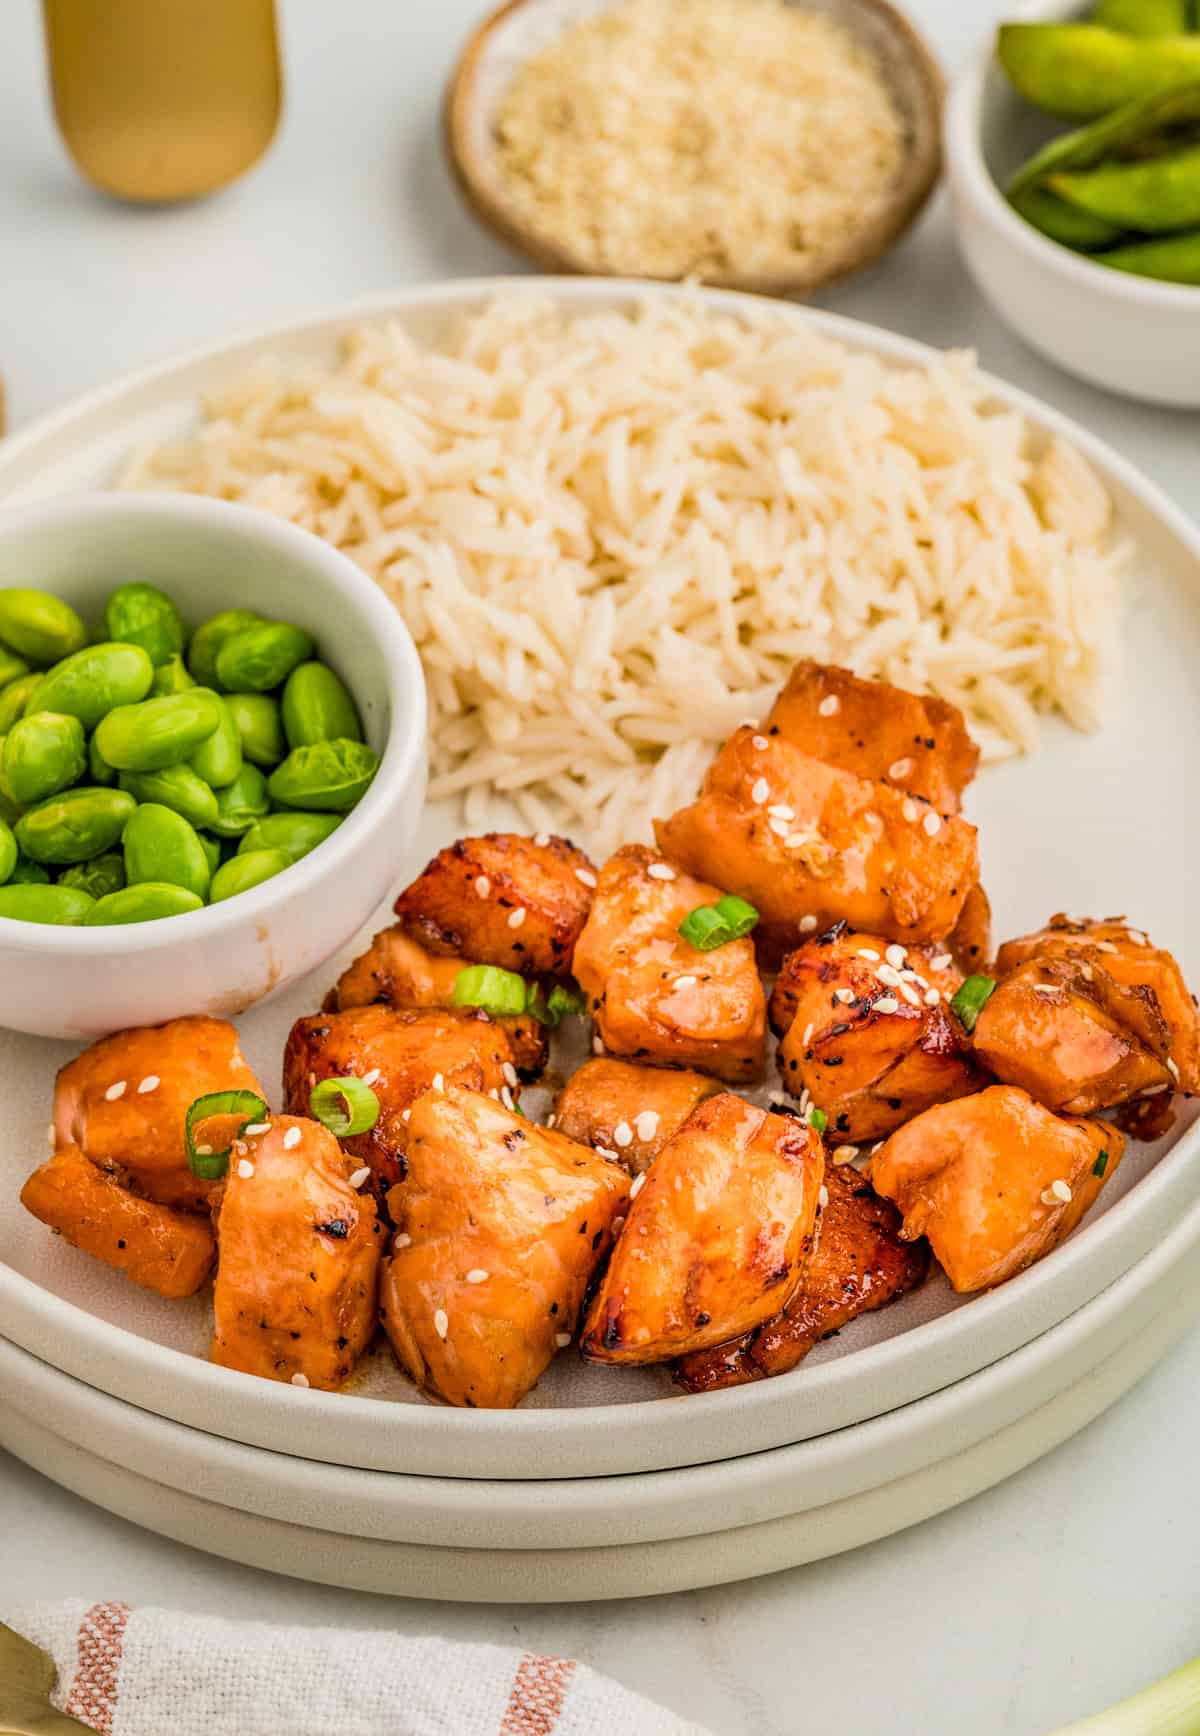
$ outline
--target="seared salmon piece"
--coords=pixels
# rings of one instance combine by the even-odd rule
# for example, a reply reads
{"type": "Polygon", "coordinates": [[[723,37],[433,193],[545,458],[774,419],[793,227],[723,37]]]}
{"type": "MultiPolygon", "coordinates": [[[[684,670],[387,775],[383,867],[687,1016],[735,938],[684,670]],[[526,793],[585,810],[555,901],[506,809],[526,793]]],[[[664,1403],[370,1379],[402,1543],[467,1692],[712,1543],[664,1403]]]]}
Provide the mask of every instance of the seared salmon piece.
{"type": "Polygon", "coordinates": [[[171,1300],[192,1295],[207,1281],[217,1250],[207,1218],[176,1210],[131,1193],[115,1176],[91,1163],[76,1145],[64,1145],[28,1178],[19,1196],[26,1209],[76,1247],[121,1272],[138,1285],[171,1300]]]}
{"type": "Polygon", "coordinates": [[[521,973],[565,976],[571,972],[573,951],[589,911],[596,879],[593,863],[566,839],[541,833],[535,838],[510,834],[491,834],[459,840],[439,853],[395,902],[395,914],[429,951],[454,954],[521,973]]]}
{"type": "Polygon", "coordinates": [[[247,1156],[231,1161],[215,1218],[219,1255],[214,1291],[213,1362],[265,1378],[331,1390],[342,1384],[371,1340],[376,1326],[378,1269],[384,1232],[369,1191],[358,1191],[349,1180],[358,1165],[321,1124],[303,1117],[273,1116],[267,1133],[243,1138],[247,1156]]]}
{"type": "Polygon", "coordinates": [[[476,1091],[429,1092],[414,1104],[410,1125],[408,1182],[388,1198],[398,1229],[393,1256],[384,1263],[380,1316],[401,1367],[422,1389],[452,1405],[510,1409],[534,1387],[558,1350],[570,1343],[589,1281],[611,1246],[616,1220],[625,1210],[630,1184],[624,1168],[560,1134],[531,1123],[476,1091]]]}
{"type": "Polygon", "coordinates": [[[976,774],[980,754],[957,707],[933,696],[921,696],[883,681],[858,678],[847,669],[805,660],[797,664],[764,723],[763,734],[780,735],[813,758],[868,780],[883,782],[920,797],[943,814],[959,812],[963,790],[976,774]]]}
{"type": "Polygon", "coordinates": [[[622,1057],[699,1069],[735,1083],[759,1078],[765,1063],[765,999],[751,939],[735,939],[708,952],[698,951],[678,933],[684,918],[697,906],[714,904],[723,895],[715,886],[690,877],[643,846],[628,845],[617,851],[600,872],[595,901],[575,953],[575,972],[605,1050],[622,1057]]]}
{"type": "Polygon", "coordinates": [[[791,1371],[822,1340],[861,1314],[882,1308],[923,1283],[930,1263],[926,1241],[906,1242],[900,1238],[900,1213],[851,1167],[827,1167],[825,1177],[826,1202],[820,1213],[816,1246],[801,1282],[782,1312],[755,1331],[730,1343],[682,1358],[675,1370],[675,1381],[689,1392],[706,1391],[791,1371]]]}
{"type": "Polygon", "coordinates": [[[121,1031],[97,1041],[58,1072],[55,1091],[54,1124],[59,1145],[75,1144],[97,1167],[126,1174],[138,1192],[160,1204],[202,1211],[215,1184],[192,1175],[187,1163],[184,1120],[193,1101],[205,1094],[245,1089],[265,1098],[261,1085],[242,1054],[235,1026],[225,1020],[199,1016],[176,1019],[162,1025],[121,1031]]]}
{"type": "Polygon", "coordinates": [[[500,1096],[516,1087],[517,1077],[511,1046],[505,1031],[482,1010],[400,1009],[374,1005],[305,1017],[294,1023],[285,1047],[283,1077],[285,1107],[294,1115],[308,1115],[312,1087],[324,1078],[354,1076],[368,1083],[380,1101],[380,1116],[372,1129],[341,1141],[344,1150],[371,1168],[379,1194],[403,1178],[409,1136],[408,1113],[415,1100],[429,1089],[458,1085],[500,1096]]]}
{"type": "Polygon", "coordinates": [[[659,1363],[725,1343],[776,1315],[803,1278],[811,1253],[824,1167],[823,1148],[815,1133],[800,1119],[763,1110],[724,1092],[702,1103],[634,1186],[627,1221],[587,1316],[580,1349],[592,1361],[619,1364],[659,1363]]]}
{"type": "Polygon", "coordinates": [[[1005,943],[996,959],[996,975],[1001,979],[1020,963],[1033,956],[1065,955],[1099,967],[1117,984],[1132,991],[1152,991],[1170,1035],[1170,1068],[1177,1090],[1190,1095],[1200,1092],[1200,1015],[1178,964],[1171,952],[1155,947],[1144,932],[1119,918],[1101,920],[1075,919],[1061,914],[1052,917],[1045,930],[1005,943]]]}
{"type": "Polygon", "coordinates": [[[646,1170],[700,1102],[722,1090],[719,1082],[698,1072],[647,1067],[605,1057],[588,1060],[574,1073],[556,1101],[554,1124],[558,1131],[579,1142],[614,1153],[636,1175],[646,1170]]]}
{"type": "Polygon", "coordinates": [[[927,1110],[893,1134],[874,1157],[870,1173],[874,1188],[897,1205],[905,1218],[901,1234],[909,1240],[925,1235],[955,1290],[966,1294],[1005,1282],[1053,1249],[1075,1228],[1121,1160],[1126,1140],[1117,1127],[1099,1121],[1059,1118],[1016,1086],[996,1085],[977,1094],[927,1110]]]}
{"type": "Polygon", "coordinates": [[[878,1139],[934,1104],[979,1090],[985,1081],[974,1062],[969,1038],[949,1005],[963,978],[943,944],[906,948],[879,935],[859,933],[841,923],[787,955],[769,1006],[772,1027],[781,1037],[776,1059],[786,1091],[795,1097],[808,1093],[814,1106],[827,1114],[829,1138],[854,1143],[878,1139]]]}
{"type": "Polygon", "coordinates": [[[940,939],[955,929],[968,893],[979,881],[976,829],[957,816],[941,813],[915,796],[825,764],[801,751],[781,736],[767,737],[748,727],[734,733],[710,767],[697,801],[654,826],[661,851],[678,866],[748,900],[759,910],[763,925],[760,943],[768,957],[839,920],[908,944],[940,939]]]}
{"type": "MultiPolygon", "coordinates": [[[[351,963],[323,1003],[327,1012],[374,1004],[398,1008],[453,1008],[455,983],[461,971],[478,962],[453,953],[430,953],[398,923],[376,934],[367,950],[351,963]]],[[[532,1080],[545,1069],[549,1046],[546,1028],[530,1015],[498,1018],[512,1045],[514,1063],[523,1078],[532,1080]]]]}

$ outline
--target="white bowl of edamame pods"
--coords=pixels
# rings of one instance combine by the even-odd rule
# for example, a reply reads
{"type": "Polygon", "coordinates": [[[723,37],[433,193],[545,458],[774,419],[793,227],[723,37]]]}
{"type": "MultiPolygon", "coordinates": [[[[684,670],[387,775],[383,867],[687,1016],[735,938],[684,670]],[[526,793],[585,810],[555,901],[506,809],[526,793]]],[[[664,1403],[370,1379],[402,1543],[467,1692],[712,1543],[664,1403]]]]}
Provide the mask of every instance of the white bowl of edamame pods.
{"type": "Polygon", "coordinates": [[[1179,407],[1200,407],[1200,94],[1200,15],[1193,0],[1041,0],[1012,10],[1010,27],[991,37],[953,88],[946,115],[946,159],[965,259],[979,287],[998,312],[1031,346],[1077,375],[1130,397],[1179,407]]]}
{"type": "Polygon", "coordinates": [[[415,647],[399,616],[352,562],[310,534],[252,509],[194,496],[94,494],[48,502],[0,514],[0,1023],[32,1034],[78,1038],[191,1013],[236,1014],[317,966],[352,936],[399,879],[424,799],[427,724],[423,676],[415,647]]]}

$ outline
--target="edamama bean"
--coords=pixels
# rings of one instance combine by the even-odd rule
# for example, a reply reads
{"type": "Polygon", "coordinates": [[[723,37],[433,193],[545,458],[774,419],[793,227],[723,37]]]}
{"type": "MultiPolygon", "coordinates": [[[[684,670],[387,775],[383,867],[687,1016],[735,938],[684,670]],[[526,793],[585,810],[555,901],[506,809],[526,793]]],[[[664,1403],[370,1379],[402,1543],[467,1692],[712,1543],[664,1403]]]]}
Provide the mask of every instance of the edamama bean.
{"type": "Polygon", "coordinates": [[[209,687],[217,685],[216,659],[221,646],[235,633],[260,622],[261,617],[251,611],[243,609],[229,609],[219,613],[202,624],[193,635],[188,651],[187,660],[190,671],[199,684],[209,687]]]}
{"type": "Polygon", "coordinates": [[[18,719],[24,715],[25,706],[31,694],[41,682],[42,676],[35,671],[27,675],[14,680],[0,691],[0,735],[5,734],[18,719]]]}
{"type": "Polygon", "coordinates": [[[187,913],[204,908],[203,900],[196,894],[183,887],[168,883],[144,882],[110,894],[94,903],[84,918],[86,925],[94,926],[131,924],[157,920],[187,913]]]}
{"type": "Polygon", "coordinates": [[[181,655],[174,655],[168,658],[155,669],[150,695],[156,697],[167,696],[187,691],[197,685],[189,673],[181,655]]]}
{"type": "Polygon", "coordinates": [[[296,668],[288,678],[281,701],[283,726],[290,749],[336,738],[361,742],[363,735],[359,714],[349,691],[332,669],[317,661],[309,661],[296,668]]]}
{"type": "Polygon", "coordinates": [[[1042,187],[1030,186],[1010,196],[1012,207],[1031,225],[1062,245],[1081,251],[1092,251],[1115,244],[1123,236],[1121,230],[1076,208],[1042,187]]]}
{"type": "Polygon", "coordinates": [[[85,730],[91,732],[108,712],[120,705],[138,703],[150,692],[154,671],[147,652],[139,645],[110,642],[91,645],[58,663],[43,676],[30,695],[24,711],[27,716],[36,711],[56,712],[77,717],[85,730]]]}
{"type": "Polygon", "coordinates": [[[129,583],[120,587],[109,597],[105,611],[105,626],[110,640],[129,642],[145,649],[155,668],[182,651],[185,640],[184,624],[176,605],[168,595],[148,583],[129,583]]]}
{"type": "Polygon", "coordinates": [[[266,780],[259,768],[245,763],[235,782],[218,792],[218,815],[208,828],[222,838],[239,837],[269,812],[270,806],[266,780]]]}
{"type": "Polygon", "coordinates": [[[173,810],[196,828],[208,827],[218,815],[217,795],[189,764],[181,763],[158,771],[141,773],[129,772],[120,774],[120,787],[129,793],[140,803],[157,803],[173,810]]]}
{"type": "Polygon", "coordinates": [[[1109,163],[1087,171],[1050,174],[1046,183],[1053,193],[1073,207],[1119,229],[1131,229],[1149,234],[1168,234],[1200,224],[1200,144],[1142,162],[1109,163]]]}
{"type": "Polygon", "coordinates": [[[226,696],[226,704],[239,730],[244,757],[254,764],[267,769],[274,767],[285,757],[288,749],[278,702],[268,695],[253,693],[233,693],[226,696]]]}
{"type": "Polygon", "coordinates": [[[20,849],[29,858],[49,865],[68,865],[88,860],[113,848],[118,842],[137,804],[126,791],[90,786],[79,786],[51,798],[21,816],[14,829],[20,849]]]}
{"type": "Polygon", "coordinates": [[[1093,23],[1134,36],[1170,35],[1187,32],[1191,27],[1188,11],[1188,0],[1099,0],[1091,19],[1093,23]]]}
{"type": "Polygon", "coordinates": [[[238,847],[238,854],[261,850],[280,850],[295,863],[332,834],[342,822],[340,814],[290,811],[270,814],[255,823],[243,837],[238,847]]]}
{"type": "Polygon", "coordinates": [[[210,892],[210,903],[214,904],[244,892],[283,871],[292,864],[292,859],[280,849],[261,849],[243,854],[239,853],[222,865],[213,876],[210,892]]]}
{"type": "Polygon", "coordinates": [[[1148,242],[1135,244],[1093,256],[1099,262],[1114,269],[1164,281],[1200,286],[1200,229],[1192,232],[1148,242]]]}
{"type": "Polygon", "coordinates": [[[190,764],[200,777],[214,789],[223,788],[234,782],[242,767],[243,759],[241,736],[234,719],[222,697],[208,689],[196,688],[195,692],[208,692],[219,709],[220,719],[217,729],[201,745],[191,757],[190,764]]]}
{"type": "Polygon", "coordinates": [[[1200,78],[1200,34],[1134,38],[1093,24],[1004,24],[998,33],[997,55],[1014,87],[1033,104],[1057,116],[1085,118],[1106,114],[1113,109],[1200,78]]]}
{"type": "Polygon", "coordinates": [[[0,589],[0,641],[36,667],[45,668],[76,652],[88,643],[89,635],[83,620],[69,604],[48,592],[26,588],[0,589]]]}
{"type": "Polygon", "coordinates": [[[19,805],[28,806],[52,796],[74,784],[83,774],[87,763],[83,727],[77,717],[48,712],[38,712],[17,721],[5,737],[3,765],[5,788],[19,805]]]}
{"type": "Polygon", "coordinates": [[[221,645],[216,658],[218,685],[228,691],[265,693],[282,684],[299,664],[312,657],[315,647],[312,638],[301,629],[287,623],[263,622],[234,633],[221,645]]]}
{"type": "Polygon", "coordinates": [[[0,917],[49,925],[78,925],[84,921],[96,903],[84,890],[59,884],[19,883],[11,880],[0,888],[0,917]]]}
{"type": "Polygon", "coordinates": [[[0,645],[0,688],[6,687],[9,683],[30,672],[30,664],[5,646],[0,645]]]}
{"type": "Polygon", "coordinates": [[[201,687],[178,694],[144,700],[140,704],[118,707],[101,720],[95,733],[99,750],[106,761],[120,771],[153,771],[186,760],[221,725],[222,715],[216,696],[201,687]]]}
{"type": "Polygon", "coordinates": [[[75,887],[98,899],[121,889],[126,885],[126,876],[123,856],[117,852],[106,852],[89,862],[75,865],[63,869],[58,878],[57,885],[75,887]]]}
{"type": "Polygon", "coordinates": [[[183,887],[203,899],[208,890],[211,874],[207,857],[195,829],[177,812],[160,804],[145,803],[138,806],[125,827],[123,842],[126,881],[129,886],[145,883],[167,883],[183,887]]]}
{"type": "Polygon", "coordinates": [[[346,812],[355,806],[369,786],[379,766],[379,756],[365,743],[339,739],[310,744],[293,749],[286,760],[272,773],[268,786],[270,797],[282,807],[328,812],[346,812]]]}
{"type": "Polygon", "coordinates": [[[9,825],[0,819],[0,884],[6,883],[17,865],[19,853],[15,837],[9,825]]]}
{"type": "Polygon", "coordinates": [[[8,884],[47,884],[51,881],[49,873],[40,863],[36,863],[20,854],[16,866],[10,874],[8,884]]]}

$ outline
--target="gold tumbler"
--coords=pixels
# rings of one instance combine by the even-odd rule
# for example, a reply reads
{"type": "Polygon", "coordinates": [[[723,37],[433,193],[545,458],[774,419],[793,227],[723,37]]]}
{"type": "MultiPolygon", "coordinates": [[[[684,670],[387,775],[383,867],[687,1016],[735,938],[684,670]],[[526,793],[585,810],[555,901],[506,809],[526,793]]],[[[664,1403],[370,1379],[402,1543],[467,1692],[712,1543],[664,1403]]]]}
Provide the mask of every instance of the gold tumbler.
{"type": "Polygon", "coordinates": [[[282,80],[274,0],[42,0],[55,113],[68,150],[83,175],[101,190],[131,202],[168,202],[198,197],[223,187],[250,168],[265,151],[275,133],[281,109],[282,80]]]}

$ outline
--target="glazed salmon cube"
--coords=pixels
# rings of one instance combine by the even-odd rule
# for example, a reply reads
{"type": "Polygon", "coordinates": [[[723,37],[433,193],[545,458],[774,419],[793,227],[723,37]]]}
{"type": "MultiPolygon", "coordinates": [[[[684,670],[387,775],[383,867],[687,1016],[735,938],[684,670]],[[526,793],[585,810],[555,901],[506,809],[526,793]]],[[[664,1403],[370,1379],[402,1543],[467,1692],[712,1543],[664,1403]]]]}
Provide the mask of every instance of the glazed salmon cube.
{"type": "Polygon", "coordinates": [[[698,1104],[721,1089],[719,1082],[698,1072],[648,1067],[605,1057],[588,1060],[573,1074],[555,1104],[555,1127],[574,1140],[614,1153],[635,1175],[644,1172],[683,1125],[698,1104]]]}

